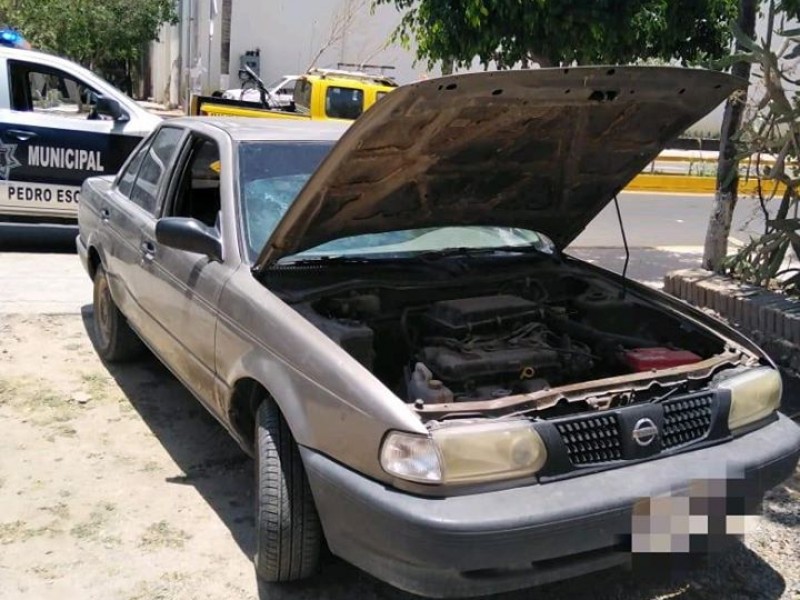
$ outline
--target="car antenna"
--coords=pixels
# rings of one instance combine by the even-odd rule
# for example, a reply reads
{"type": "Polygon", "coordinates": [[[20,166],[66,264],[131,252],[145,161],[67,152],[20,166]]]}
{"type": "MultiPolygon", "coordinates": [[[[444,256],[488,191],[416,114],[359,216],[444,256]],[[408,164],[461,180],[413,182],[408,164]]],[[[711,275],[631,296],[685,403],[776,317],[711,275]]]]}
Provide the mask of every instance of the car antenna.
{"type": "Polygon", "coordinates": [[[630,255],[626,234],[619,206],[618,197],[615,193],[614,198],[614,203],[624,246],[625,254],[625,260],[622,273],[622,279],[623,277],[621,298],[625,298],[627,290],[627,280],[626,276],[630,255]]]}

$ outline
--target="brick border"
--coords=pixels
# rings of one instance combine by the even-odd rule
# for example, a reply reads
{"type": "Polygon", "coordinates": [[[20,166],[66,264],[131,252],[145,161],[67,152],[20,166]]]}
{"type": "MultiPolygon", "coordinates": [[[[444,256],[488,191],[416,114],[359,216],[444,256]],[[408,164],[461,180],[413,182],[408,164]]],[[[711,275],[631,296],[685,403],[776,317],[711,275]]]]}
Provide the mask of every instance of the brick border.
{"type": "Polygon", "coordinates": [[[664,291],[698,307],[712,310],[763,347],[776,363],[795,372],[800,372],[800,299],[792,299],[782,294],[751,285],[701,269],[690,269],[669,272],[664,278],[664,291]]]}

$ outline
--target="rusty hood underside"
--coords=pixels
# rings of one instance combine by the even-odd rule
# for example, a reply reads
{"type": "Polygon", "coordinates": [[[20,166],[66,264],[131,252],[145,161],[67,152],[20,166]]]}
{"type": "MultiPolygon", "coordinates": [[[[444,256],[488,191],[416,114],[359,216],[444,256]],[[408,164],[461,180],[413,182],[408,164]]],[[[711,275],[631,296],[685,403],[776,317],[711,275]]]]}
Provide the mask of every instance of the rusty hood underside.
{"type": "Polygon", "coordinates": [[[280,258],[342,237],[396,230],[455,225],[491,225],[523,228],[544,232],[561,248],[573,240],[605,205],[674,138],[743,85],[743,81],[718,72],[668,67],[582,67],[466,74],[421,82],[394,90],[354,123],[301,191],[265,245],[255,268],[263,270],[280,258]]]}

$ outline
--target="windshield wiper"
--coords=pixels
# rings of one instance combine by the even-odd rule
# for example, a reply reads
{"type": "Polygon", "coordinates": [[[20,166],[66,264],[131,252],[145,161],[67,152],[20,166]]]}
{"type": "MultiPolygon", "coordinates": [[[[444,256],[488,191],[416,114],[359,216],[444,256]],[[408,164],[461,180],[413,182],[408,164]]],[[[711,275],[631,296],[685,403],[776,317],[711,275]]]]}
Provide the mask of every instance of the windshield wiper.
{"type": "Polygon", "coordinates": [[[315,265],[388,265],[426,263],[444,258],[482,256],[502,253],[533,254],[544,256],[552,256],[547,252],[532,246],[504,246],[483,248],[457,247],[413,253],[405,255],[386,256],[340,255],[322,255],[291,259],[291,257],[287,257],[277,263],[277,267],[287,267],[315,265]]]}
{"type": "Polygon", "coordinates": [[[336,256],[322,255],[320,256],[301,258],[290,260],[281,260],[275,265],[278,267],[288,267],[314,265],[347,264],[371,264],[382,261],[379,259],[371,259],[355,256],[336,256]]]}
{"type": "Polygon", "coordinates": [[[537,247],[532,246],[507,246],[482,248],[458,247],[423,252],[410,257],[424,260],[454,257],[463,257],[478,256],[501,253],[538,254],[545,256],[551,255],[537,247]]]}

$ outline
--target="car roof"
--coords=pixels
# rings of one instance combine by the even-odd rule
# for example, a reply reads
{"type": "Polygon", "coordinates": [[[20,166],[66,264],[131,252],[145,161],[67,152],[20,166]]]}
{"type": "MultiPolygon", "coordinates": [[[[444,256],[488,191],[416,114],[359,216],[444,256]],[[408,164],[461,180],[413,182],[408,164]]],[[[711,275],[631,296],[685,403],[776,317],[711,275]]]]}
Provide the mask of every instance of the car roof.
{"type": "Polygon", "coordinates": [[[202,131],[211,128],[225,131],[234,141],[307,141],[338,140],[351,124],[332,121],[303,119],[259,118],[231,117],[182,117],[165,121],[163,125],[172,125],[190,128],[198,131],[202,131]]]}

